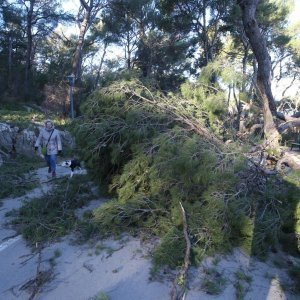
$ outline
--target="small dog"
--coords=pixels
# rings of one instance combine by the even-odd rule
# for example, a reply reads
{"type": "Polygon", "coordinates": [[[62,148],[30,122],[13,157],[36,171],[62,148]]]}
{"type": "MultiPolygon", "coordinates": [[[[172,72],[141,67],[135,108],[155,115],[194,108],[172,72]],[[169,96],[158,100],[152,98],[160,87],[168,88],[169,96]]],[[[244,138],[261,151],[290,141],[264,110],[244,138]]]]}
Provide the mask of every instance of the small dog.
{"type": "Polygon", "coordinates": [[[70,179],[71,177],[72,179],[74,172],[75,168],[79,168],[77,169],[81,170],[81,165],[80,161],[76,159],[71,159],[73,160],[67,160],[62,162],[61,165],[61,166],[66,167],[70,167],[71,169],[70,179]]]}

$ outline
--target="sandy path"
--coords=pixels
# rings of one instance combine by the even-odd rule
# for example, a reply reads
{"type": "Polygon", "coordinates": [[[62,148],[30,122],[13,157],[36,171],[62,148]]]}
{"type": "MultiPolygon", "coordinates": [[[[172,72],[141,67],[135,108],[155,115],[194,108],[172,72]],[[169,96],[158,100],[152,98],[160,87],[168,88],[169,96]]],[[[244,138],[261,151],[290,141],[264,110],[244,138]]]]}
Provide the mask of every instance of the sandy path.
{"type": "MultiPolygon", "coordinates": [[[[37,170],[37,176],[41,183],[39,187],[22,197],[4,200],[0,212],[0,299],[10,300],[16,299],[83,300],[100,299],[101,292],[112,300],[152,300],[169,299],[172,283],[166,279],[162,282],[149,281],[149,273],[151,266],[149,255],[150,244],[143,244],[137,239],[125,235],[118,240],[109,239],[92,244],[76,245],[71,234],[56,243],[48,245],[39,251],[33,252],[26,244],[21,236],[17,236],[15,231],[7,227],[5,213],[22,205],[23,201],[39,196],[48,191],[52,187],[45,167],[37,170]]],[[[284,287],[291,284],[284,267],[278,268],[271,262],[278,258],[287,263],[289,259],[294,260],[285,255],[272,257],[265,263],[250,258],[239,250],[235,250],[231,255],[212,258],[207,258],[198,268],[192,267],[189,274],[189,290],[186,295],[186,300],[207,299],[236,299],[237,272],[245,274],[252,278],[248,284],[245,280],[238,281],[245,287],[244,299],[260,300],[265,299],[274,300],[285,299],[289,300],[300,299],[300,296],[293,296],[284,291],[284,287]],[[214,270],[213,282],[223,282],[220,295],[208,295],[203,288],[203,283],[207,278],[208,270],[214,270]]],[[[69,169],[58,167],[57,172],[61,176],[70,175],[69,169]]],[[[102,203],[104,199],[96,199],[90,203],[88,208],[94,208],[102,203]]],[[[83,209],[77,211],[78,216],[82,215],[83,209]]]]}

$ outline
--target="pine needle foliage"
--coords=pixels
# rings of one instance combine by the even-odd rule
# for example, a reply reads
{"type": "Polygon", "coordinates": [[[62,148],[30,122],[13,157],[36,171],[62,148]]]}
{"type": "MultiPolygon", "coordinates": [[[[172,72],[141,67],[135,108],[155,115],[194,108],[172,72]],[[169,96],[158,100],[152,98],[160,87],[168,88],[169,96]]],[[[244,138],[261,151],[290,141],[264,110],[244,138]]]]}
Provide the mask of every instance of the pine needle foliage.
{"type": "Polygon", "coordinates": [[[164,235],[160,244],[154,253],[153,257],[154,267],[153,265],[154,270],[162,265],[167,265],[172,268],[180,267],[184,258],[185,243],[182,231],[175,227],[171,227],[168,232],[164,235]]]}
{"type": "Polygon", "coordinates": [[[37,181],[34,177],[33,171],[35,167],[38,167],[42,165],[41,161],[33,161],[31,157],[21,155],[14,158],[5,159],[3,164],[0,168],[0,179],[1,183],[0,196],[0,200],[6,197],[19,196],[24,195],[28,190],[32,189],[37,186],[37,181]]]}
{"type": "MultiPolygon", "coordinates": [[[[83,106],[83,118],[74,125],[74,132],[80,149],[89,169],[96,180],[107,185],[108,191],[116,198],[92,212],[92,221],[101,235],[116,234],[126,230],[136,233],[142,229],[161,237],[161,243],[153,253],[155,265],[165,264],[175,268],[180,264],[184,256],[184,237],[182,232],[183,224],[179,203],[183,204],[187,215],[189,232],[192,245],[192,259],[196,264],[207,254],[227,251],[234,245],[243,245],[253,252],[265,251],[271,243],[276,243],[283,220],[287,220],[292,208],[285,215],[282,211],[286,203],[274,193],[278,191],[277,182],[271,182],[268,187],[264,178],[260,178],[265,187],[262,191],[255,183],[255,176],[249,170],[237,146],[225,146],[207,126],[208,111],[197,97],[188,98],[172,94],[166,95],[143,85],[137,81],[124,81],[95,92],[83,106]]],[[[204,95],[198,88],[199,98],[204,95]]]]}
{"type": "MultiPolygon", "coordinates": [[[[237,232],[235,239],[248,253],[263,258],[267,256],[269,250],[280,245],[285,250],[293,254],[299,254],[299,235],[297,232],[297,224],[299,224],[299,214],[297,214],[297,208],[300,202],[299,193],[299,180],[300,178],[298,170],[294,171],[283,177],[277,176],[266,176],[250,168],[245,174],[245,178],[240,177],[240,182],[247,188],[230,204],[235,206],[235,210],[242,212],[243,217],[232,224],[237,232]]],[[[231,214],[229,219],[234,220],[235,216],[231,214]]]]}
{"type": "Polygon", "coordinates": [[[75,210],[82,207],[88,203],[94,196],[91,191],[89,179],[87,177],[83,178],[75,177],[70,182],[68,178],[58,179],[56,185],[53,190],[50,191],[41,197],[24,202],[24,205],[18,210],[13,210],[7,214],[13,218],[11,222],[19,233],[21,233],[26,240],[33,245],[41,242],[52,241],[60,237],[65,235],[76,228],[76,226],[79,222],[75,214],[75,210]]]}

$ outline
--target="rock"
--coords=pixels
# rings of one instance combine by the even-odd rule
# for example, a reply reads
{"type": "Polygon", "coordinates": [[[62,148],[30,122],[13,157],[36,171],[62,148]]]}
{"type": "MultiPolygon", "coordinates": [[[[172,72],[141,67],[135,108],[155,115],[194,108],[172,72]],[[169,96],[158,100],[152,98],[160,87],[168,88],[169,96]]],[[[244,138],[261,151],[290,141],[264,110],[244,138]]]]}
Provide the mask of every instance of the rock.
{"type": "MultiPolygon", "coordinates": [[[[34,145],[40,130],[42,129],[42,125],[32,125],[28,128],[22,129],[16,126],[12,126],[5,123],[0,123],[0,148],[2,157],[3,159],[3,155],[13,154],[11,153],[30,155],[28,156],[34,155],[34,145]]],[[[75,143],[74,139],[68,131],[59,131],[61,136],[62,141],[63,149],[72,149],[75,147],[75,143]]],[[[0,166],[1,164],[1,158],[0,160],[0,166]]]]}
{"type": "Polygon", "coordinates": [[[0,147],[3,153],[8,154],[12,150],[13,140],[12,142],[13,131],[10,126],[4,123],[0,123],[0,147]]]}
{"type": "Polygon", "coordinates": [[[63,148],[67,148],[74,149],[75,147],[75,141],[74,137],[69,133],[71,132],[65,131],[59,131],[60,133],[61,138],[62,142],[63,148]]]}

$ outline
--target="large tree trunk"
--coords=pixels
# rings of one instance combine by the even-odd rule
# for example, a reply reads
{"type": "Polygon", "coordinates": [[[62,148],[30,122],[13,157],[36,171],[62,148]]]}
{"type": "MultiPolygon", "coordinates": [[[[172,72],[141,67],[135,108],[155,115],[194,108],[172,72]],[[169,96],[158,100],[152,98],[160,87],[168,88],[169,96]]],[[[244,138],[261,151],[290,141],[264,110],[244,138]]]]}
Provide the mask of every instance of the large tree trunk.
{"type": "Polygon", "coordinates": [[[89,28],[100,10],[105,7],[107,1],[103,0],[80,0],[81,7],[84,13],[83,12],[82,20],[80,20],[79,31],[79,35],[77,43],[72,65],[72,71],[76,78],[77,85],[80,85],[82,74],[82,54],[85,40],[85,36],[89,28]]]}
{"type": "Polygon", "coordinates": [[[81,79],[82,58],[82,54],[84,43],[85,35],[89,27],[90,20],[91,16],[91,11],[93,7],[93,0],[92,0],[89,6],[84,1],[80,1],[85,10],[84,16],[82,21],[80,25],[80,30],[78,39],[74,56],[72,67],[73,74],[74,74],[77,80],[77,83],[80,83],[81,79]]]}
{"type": "Polygon", "coordinates": [[[276,127],[273,117],[276,117],[276,107],[271,88],[271,60],[266,45],[265,41],[262,35],[256,20],[255,15],[256,10],[259,0],[236,0],[241,9],[244,28],[246,34],[248,38],[255,56],[258,64],[257,85],[257,92],[263,106],[264,126],[264,131],[266,142],[270,148],[278,148],[280,135],[276,127]]]}

